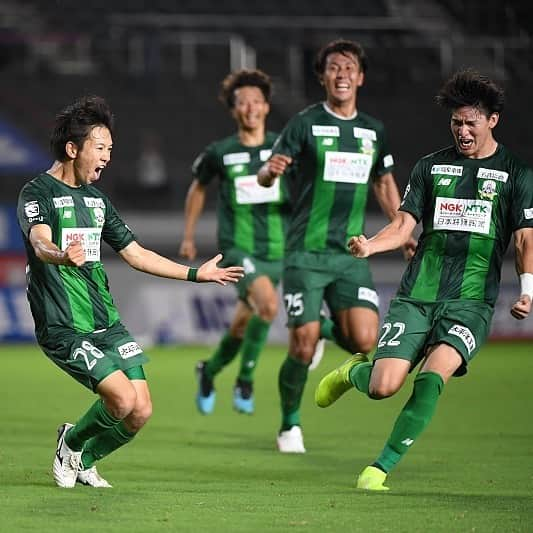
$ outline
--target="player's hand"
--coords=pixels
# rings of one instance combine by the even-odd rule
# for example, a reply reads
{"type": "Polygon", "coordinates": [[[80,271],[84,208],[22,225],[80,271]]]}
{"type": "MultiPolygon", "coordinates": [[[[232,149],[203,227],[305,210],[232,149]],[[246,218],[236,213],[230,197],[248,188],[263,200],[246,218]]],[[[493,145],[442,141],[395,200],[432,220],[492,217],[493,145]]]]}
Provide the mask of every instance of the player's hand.
{"type": "Polygon", "coordinates": [[[513,305],[510,311],[511,315],[515,318],[519,320],[525,319],[529,314],[531,310],[531,303],[532,305],[531,298],[527,295],[521,295],[520,299],[513,305]]]}
{"type": "Polygon", "coordinates": [[[292,163],[292,158],[286,155],[280,154],[274,154],[266,163],[266,168],[272,181],[276,178],[283,174],[288,166],[292,163]]]}
{"type": "Polygon", "coordinates": [[[180,246],[179,251],[180,256],[184,257],[190,260],[194,260],[197,254],[197,250],[193,239],[183,239],[183,240],[180,246]]]}
{"type": "Polygon", "coordinates": [[[412,237],[411,236],[408,240],[402,247],[404,258],[407,261],[411,260],[415,253],[417,245],[417,240],[412,237]]]}
{"type": "Polygon", "coordinates": [[[350,238],[348,242],[348,247],[351,253],[354,257],[361,258],[367,258],[370,254],[370,245],[368,239],[363,235],[355,236],[350,238]]]}
{"type": "Polygon", "coordinates": [[[201,265],[198,270],[197,275],[197,282],[215,282],[226,286],[228,282],[233,283],[238,282],[244,275],[244,268],[239,266],[233,266],[225,268],[218,268],[217,265],[223,258],[222,254],[218,254],[218,255],[201,265]]]}
{"type": "Polygon", "coordinates": [[[81,244],[79,241],[72,241],[63,252],[63,256],[64,264],[68,266],[74,266],[79,267],[83,265],[86,261],[85,253],[81,244]]]}

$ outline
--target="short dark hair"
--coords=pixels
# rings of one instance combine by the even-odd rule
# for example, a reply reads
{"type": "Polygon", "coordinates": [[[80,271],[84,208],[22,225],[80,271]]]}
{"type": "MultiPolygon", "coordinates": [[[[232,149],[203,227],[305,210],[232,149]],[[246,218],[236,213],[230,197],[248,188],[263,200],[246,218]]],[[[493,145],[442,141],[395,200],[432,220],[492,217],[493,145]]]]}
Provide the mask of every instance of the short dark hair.
{"type": "Polygon", "coordinates": [[[50,137],[50,146],[53,156],[60,161],[64,161],[67,157],[65,150],[65,146],[67,142],[72,142],[81,148],[93,128],[97,126],[104,126],[113,134],[114,119],[111,111],[106,101],[102,97],[91,95],[81,97],[58,113],[55,119],[53,130],[50,137]]]}
{"type": "Polygon", "coordinates": [[[251,70],[249,69],[244,69],[230,73],[221,83],[221,88],[219,98],[230,110],[235,106],[235,90],[239,88],[247,86],[259,88],[263,94],[266,102],[270,103],[272,88],[272,83],[270,77],[265,73],[258,69],[251,70]]]}
{"type": "Polygon", "coordinates": [[[315,58],[314,69],[316,75],[320,78],[324,72],[327,59],[328,56],[334,53],[340,53],[344,55],[353,54],[358,60],[360,68],[363,73],[366,73],[368,66],[368,62],[366,54],[361,44],[357,42],[343,39],[338,39],[327,44],[319,50],[315,58]]]}
{"type": "Polygon", "coordinates": [[[474,107],[484,112],[487,117],[495,113],[499,113],[503,110],[505,101],[504,90],[487,77],[472,69],[465,69],[457,72],[445,82],[436,97],[437,103],[441,106],[452,111],[465,106],[474,107]]]}

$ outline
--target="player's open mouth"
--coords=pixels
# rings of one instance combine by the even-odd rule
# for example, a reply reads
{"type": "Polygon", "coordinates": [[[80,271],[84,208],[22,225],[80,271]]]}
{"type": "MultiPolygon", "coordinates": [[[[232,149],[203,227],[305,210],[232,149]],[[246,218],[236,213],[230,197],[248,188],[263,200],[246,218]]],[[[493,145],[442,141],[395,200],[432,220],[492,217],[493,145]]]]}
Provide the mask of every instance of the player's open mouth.
{"type": "Polygon", "coordinates": [[[335,84],[335,88],[336,90],[341,92],[345,92],[350,90],[350,88],[349,84],[341,83],[339,84],[335,84]]]}
{"type": "Polygon", "coordinates": [[[95,169],[95,180],[97,180],[99,179],[102,172],[105,167],[106,166],[100,166],[95,169]]]}
{"type": "Polygon", "coordinates": [[[458,142],[461,149],[468,149],[472,147],[474,141],[471,139],[465,139],[459,138],[458,142]]]}

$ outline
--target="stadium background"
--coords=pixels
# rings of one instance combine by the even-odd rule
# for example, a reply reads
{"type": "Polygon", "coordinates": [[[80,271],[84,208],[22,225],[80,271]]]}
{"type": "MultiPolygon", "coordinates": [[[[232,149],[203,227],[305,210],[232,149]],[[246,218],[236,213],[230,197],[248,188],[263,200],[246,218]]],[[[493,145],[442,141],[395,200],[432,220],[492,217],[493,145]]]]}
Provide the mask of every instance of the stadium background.
{"type": "MultiPolygon", "coordinates": [[[[359,40],[366,47],[370,64],[366,83],[360,93],[357,106],[385,121],[401,189],[405,186],[411,167],[420,156],[449,144],[448,117],[432,101],[443,79],[456,68],[473,65],[506,87],[508,103],[496,137],[529,162],[533,136],[531,125],[530,88],[533,77],[532,8],[527,1],[384,0],[309,2],[294,0],[264,2],[240,0],[128,1],[0,0],[0,179],[0,341],[31,340],[33,327],[24,295],[24,256],[14,216],[15,199],[24,181],[46,168],[50,160],[47,150],[48,137],[55,112],[81,94],[92,93],[107,97],[117,118],[113,161],[99,185],[112,199],[143,244],[176,259],[182,232],[184,197],[189,184],[191,162],[207,143],[234,132],[234,124],[217,98],[220,80],[232,69],[257,66],[270,74],[276,85],[268,128],[278,132],[290,116],[323,96],[311,70],[314,53],[325,42],[340,37],[359,40]]],[[[105,264],[126,325],[145,343],[214,342],[229,320],[235,298],[232,289],[198,287],[150,278],[130,270],[106,249],[105,264]]],[[[531,337],[530,323],[511,321],[507,310],[517,291],[511,253],[509,252],[493,333],[497,337],[531,337]]],[[[385,307],[404,268],[400,254],[394,253],[373,259],[373,270],[385,307]]],[[[211,187],[205,212],[198,229],[198,245],[203,259],[215,253],[215,186],[211,187]]],[[[371,195],[367,233],[372,233],[384,222],[371,195]]],[[[285,341],[282,312],[271,334],[272,341],[285,341]]]]}

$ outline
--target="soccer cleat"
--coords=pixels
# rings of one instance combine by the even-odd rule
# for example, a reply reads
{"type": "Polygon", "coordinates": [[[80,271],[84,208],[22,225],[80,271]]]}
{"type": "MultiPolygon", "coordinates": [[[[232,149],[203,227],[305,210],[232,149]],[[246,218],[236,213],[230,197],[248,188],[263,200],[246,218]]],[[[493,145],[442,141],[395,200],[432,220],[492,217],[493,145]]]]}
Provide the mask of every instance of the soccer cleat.
{"type": "Polygon", "coordinates": [[[82,452],[77,452],[70,449],[65,441],[65,436],[69,429],[73,427],[73,424],[65,423],[58,428],[57,446],[53,466],[53,476],[56,483],[59,487],[66,488],[72,488],[75,486],[77,477],[81,462],[81,456],[82,452]]]}
{"type": "Polygon", "coordinates": [[[378,468],[373,466],[367,466],[358,477],[356,488],[358,489],[374,491],[386,491],[391,490],[383,484],[386,480],[387,474],[378,468]]]}
{"type": "Polygon", "coordinates": [[[103,478],[99,474],[95,466],[90,467],[92,468],[84,469],[79,469],[77,476],[77,481],[82,484],[88,486],[99,488],[112,488],[112,485],[103,478]]]}
{"type": "Polygon", "coordinates": [[[290,428],[290,430],[281,431],[277,438],[277,442],[278,450],[283,453],[306,453],[303,440],[303,435],[300,426],[295,425],[290,428]]]}
{"type": "Polygon", "coordinates": [[[332,371],[322,378],[315,391],[315,401],[318,406],[323,408],[327,407],[333,403],[343,394],[353,386],[349,379],[350,370],[355,366],[364,362],[369,362],[365,354],[354,354],[339,367],[332,371]]]}
{"type": "Polygon", "coordinates": [[[254,407],[253,384],[252,382],[248,382],[238,379],[234,388],[233,397],[233,407],[237,412],[250,415],[254,413],[254,407]]]}
{"type": "Polygon", "coordinates": [[[216,395],[212,379],[209,378],[206,373],[206,361],[199,361],[196,366],[196,372],[198,383],[198,391],[196,397],[196,405],[201,414],[211,414],[214,410],[216,395]]]}
{"type": "Polygon", "coordinates": [[[315,349],[315,351],[312,358],[311,363],[308,369],[311,371],[317,368],[321,361],[323,357],[325,351],[325,347],[326,339],[322,338],[318,340],[315,349]]]}

